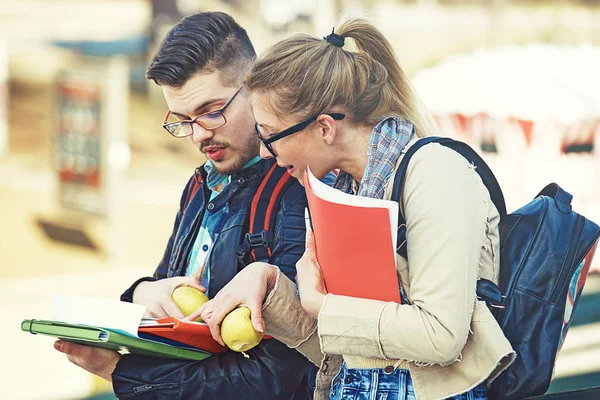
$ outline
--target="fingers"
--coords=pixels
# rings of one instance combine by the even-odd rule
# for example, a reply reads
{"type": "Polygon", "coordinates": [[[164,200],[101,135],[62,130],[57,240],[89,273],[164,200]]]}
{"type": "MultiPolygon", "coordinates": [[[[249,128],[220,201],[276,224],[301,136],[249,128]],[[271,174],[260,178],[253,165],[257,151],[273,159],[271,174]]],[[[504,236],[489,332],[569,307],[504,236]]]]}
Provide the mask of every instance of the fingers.
{"type": "Polygon", "coordinates": [[[68,360],[78,366],[109,381],[112,381],[112,374],[121,356],[115,351],[107,349],[87,346],[59,340],[54,343],[54,348],[59,351],[66,354],[68,360]]]}
{"type": "Polygon", "coordinates": [[[253,306],[248,306],[251,311],[251,321],[255,331],[262,332],[264,333],[264,322],[262,316],[262,303],[257,306],[255,303],[253,306]]]}
{"type": "Polygon", "coordinates": [[[184,319],[187,321],[193,321],[199,317],[201,317],[203,321],[204,320],[205,320],[203,313],[207,306],[213,300],[209,300],[209,301],[205,303],[199,308],[193,312],[184,319]]]}
{"type": "Polygon", "coordinates": [[[68,360],[77,365],[82,366],[88,363],[91,354],[91,350],[88,346],[84,346],[69,342],[59,340],[54,343],[54,348],[59,351],[67,355],[68,360]]]}
{"type": "Polygon", "coordinates": [[[305,252],[310,252],[311,254],[315,252],[314,234],[312,230],[308,230],[306,231],[305,248],[305,252]]]}
{"type": "Polygon", "coordinates": [[[226,346],[221,336],[221,329],[220,324],[211,324],[209,323],[208,325],[212,335],[215,341],[216,341],[223,346],[226,346]]]}
{"type": "Polygon", "coordinates": [[[179,319],[181,319],[185,318],[184,314],[182,312],[176,304],[172,301],[170,297],[164,301],[161,305],[162,308],[166,316],[170,316],[175,317],[179,319]]]}
{"type": "Polygon", "coordinates": [[[176,286],[188,285],[187,286],[193,287],[203,292],[206,292],[206,288],[203,287],[200,282],[199,278],[195,276],[187,276],[182,279],[182,283],[176,286]]]}
{"type": "Polygon", "coordinates": [[[207,324],[213,337],[213,339],[222,345],[225,346],[220,333],[220,324],[225,316],[220,317],[216,316],[214,312],[215,300],[209,300],[185,319],[187,321],[192,321],[199,317],[207,324]]]}
{"type": "Polygon", "coordinates": [[[65,354],[72,356],[78,356],[76,357],[82,356],[87,347],[69,342],[65,342],[60,340],[54,341],[54,348],[59,351],[65,354]]]}
{"type": "Polygon", "coordinates": [[[203,310],[202,316],[203,320],[207,323],[211,331],[213,338],[218,342],[224,345],[221,335],[221,324],[224,318],[233,310],[241,304],[241,303],[234,298],[229,296],[222,296],[218,301],[214,301],[203,310]]]}
{"type": "Polygon", "coordinates": [[[213,299],[203,305],[198,311],[203,319],[207,324],[209,328],[214,339],[219,343],[224,346],[225,345],[221,336],[221,332],[220,325],[226,313],[219,312],[215,312],[216,303],[213,299]]]}
{"type": "Polygon", "coordinates": [[[54,342],[54,347],[57,351],[65,353],[67,352],[64,350],[63,349],[66,342],[60,341],[62,340],[58,340],[54,342]]]}

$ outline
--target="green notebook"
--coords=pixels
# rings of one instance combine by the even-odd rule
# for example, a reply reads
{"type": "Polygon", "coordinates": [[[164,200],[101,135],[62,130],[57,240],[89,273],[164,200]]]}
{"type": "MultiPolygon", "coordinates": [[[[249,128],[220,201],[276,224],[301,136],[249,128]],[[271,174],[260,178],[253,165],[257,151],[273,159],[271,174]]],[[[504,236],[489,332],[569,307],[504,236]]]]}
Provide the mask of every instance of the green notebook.
{"type": "Polygon", "coordinates": [[[65,341],[98,347],[106,348],[118,351],[122,353],[127,352],[134,354],[138,354],[161,357],[194,360],[203,360],[212,354],[205,351],[179,347],[155,341],[133,336],[124,332],[119,332],[99,327],[46,320],[24,320],[21,325],[21,330],[35,334],[40,334],[53,336],[65,341]]]}

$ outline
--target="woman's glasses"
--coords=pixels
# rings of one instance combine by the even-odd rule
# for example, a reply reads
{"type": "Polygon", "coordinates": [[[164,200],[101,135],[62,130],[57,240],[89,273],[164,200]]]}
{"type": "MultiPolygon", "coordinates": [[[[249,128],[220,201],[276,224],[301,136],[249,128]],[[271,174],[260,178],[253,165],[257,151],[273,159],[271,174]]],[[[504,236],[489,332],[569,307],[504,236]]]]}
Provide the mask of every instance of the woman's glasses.
{"type": "Polygon", "coordinates": [[[208,112],[199,116],[194,119],[177,121],[173,122],[168,122],[168,120],[171,115],[171,110],[168,111],[162,123],[163,128],[173,136],[177,138],[181,138],[189,136],[193,134],[193,124],[197,124],[207,130],[211,130],[219,128],[226,124],[227,120],[224,113],[239,93],[244,85],[243,83],[225,105],[221,109],[208,112]]]}
{"type": "Polygon", "coordinates": [[[272,134],[267,138],[263,138],[262,133],[257,122],[255,125],[255,129],[258,137],[262,144],[263,144],[273,157],[277,157],[271,145],[274,142],[298,132],[302,131],[304,129],[313,122],[316,121],[319,116],[323,114],[328,115],[335,120],[341,120],[345,118],[345,114],[339,113],[321,113],[309,118],[282,131],[278,133],[272,134]]]}

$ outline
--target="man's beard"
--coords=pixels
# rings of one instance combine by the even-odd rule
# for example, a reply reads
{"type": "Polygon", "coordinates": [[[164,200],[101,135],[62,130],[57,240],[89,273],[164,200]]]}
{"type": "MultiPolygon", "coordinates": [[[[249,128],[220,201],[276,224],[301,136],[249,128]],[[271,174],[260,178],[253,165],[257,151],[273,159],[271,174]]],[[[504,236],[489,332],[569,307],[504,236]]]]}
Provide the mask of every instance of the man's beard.
{"type": "MultiPolygon", "coordinates": [[[[259,143],[247,142],[244,146],[240,147],[245,150],[234,151],[234,155],[224,163],[232,163],[229,165],[218,165],[222,163],[213,163],[213,167],[218,174],[225,175],[232,175],[237,173],[249,162],[256,156],[259,154],[259,143]]],[[[209,146],[220,146],[228,149],[232,149],[228,144],[220,142],[215,142],[211,141],[211,142],[202,143],[199,149],[203,154],[207,154],[203,149],[209,146]]]]}

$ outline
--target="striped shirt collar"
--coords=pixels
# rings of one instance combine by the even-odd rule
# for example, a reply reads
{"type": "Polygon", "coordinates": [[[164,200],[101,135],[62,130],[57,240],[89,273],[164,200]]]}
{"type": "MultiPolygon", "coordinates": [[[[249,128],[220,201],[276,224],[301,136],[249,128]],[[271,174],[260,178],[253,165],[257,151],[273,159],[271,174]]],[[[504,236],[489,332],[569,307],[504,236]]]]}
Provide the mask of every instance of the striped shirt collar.
{"type": "MultiPolygon", "coordinates": [[[[223,174],[217,172],[211,160],[207,160],[203,166],[203,167],[207,174],[206,181],[207,187],[213,192],[220,193],[223,189],[231,180],[231,175],[223,174]]],[[[261,156],[256,156],[248,162],[242,169],[250,168],[261,160],[261,156]]]]}

